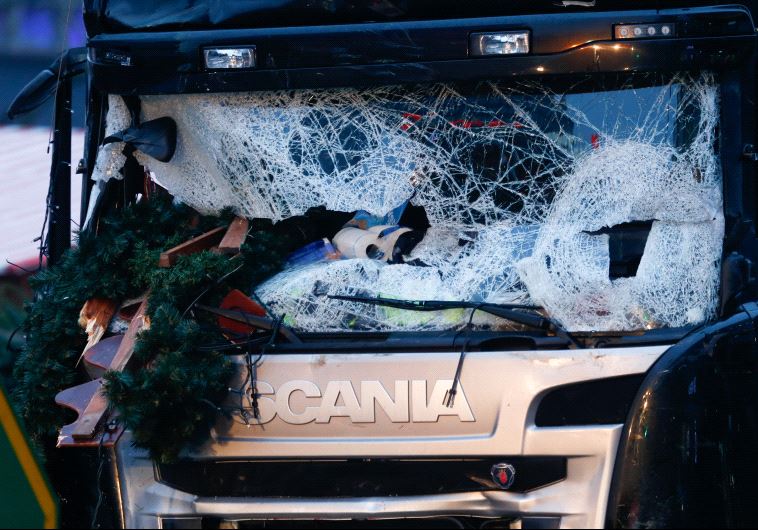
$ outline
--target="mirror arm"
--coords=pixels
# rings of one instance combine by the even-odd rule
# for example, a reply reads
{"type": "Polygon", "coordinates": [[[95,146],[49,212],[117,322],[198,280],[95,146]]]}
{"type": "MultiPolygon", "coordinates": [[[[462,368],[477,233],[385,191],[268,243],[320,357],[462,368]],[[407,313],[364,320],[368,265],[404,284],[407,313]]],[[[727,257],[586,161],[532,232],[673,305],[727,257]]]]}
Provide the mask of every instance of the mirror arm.
{"type": "Polygon", "coordinates": [[[71,143],[72,121],[72,77],[63,75],[56,90],[54,129],[52,147],[52,160],[50,178],[50,198],[47,206],[49,226],[45,246],[47,251],[48,265],[52,266],[59,262],[64,252],[71,247],[71,143]]]}

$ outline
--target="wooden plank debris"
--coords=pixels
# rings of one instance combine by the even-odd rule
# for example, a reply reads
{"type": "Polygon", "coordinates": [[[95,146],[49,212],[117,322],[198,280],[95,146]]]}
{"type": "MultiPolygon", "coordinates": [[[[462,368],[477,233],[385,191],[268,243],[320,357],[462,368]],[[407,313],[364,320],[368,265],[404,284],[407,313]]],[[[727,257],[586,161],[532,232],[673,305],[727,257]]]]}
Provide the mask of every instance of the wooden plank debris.
{"type": "Polygon", "coordinates": [[[99,431],[98,427],[103,423],[104,415],[96,415],[97,410],[107,405],[105,397],[102,393],[103,380],[97,379],[65,390],[56,395],[55,401],[59,405],[73,410],[80,416],[76,421],[61,428],[57,443],[58,447],[111,447],[116,443],[124,430],[123,426],[117,426],[113,429],[105,429],[99,431]]]}
{"type": "Polygon", "coordinates": [[[74,440],[90,439],[94,437],[98,427],[103,420],[108,406],[107,400],[102,391],[102,380],[95,380],[100,383],[100,387],[96,388],[89,402],[74,424],[71,433],[74,440]]]}
{"type": "Polygon", "coordinates": [[[145,295],[139,297],[130,299],[123,301],[118,311],[118,317],[125,321],[130,322],[136,313],[142,303],[145,301],[146,297],[145,295]]]}
{"type": "MultiPolygon", "coordinates": [[[[90,446],[94,440],[98,440],[105,436],[116,436],[116,433],[102,432],[98,435],[99,429],[107,416],[108,408],[107,398],[102,394],[102,379],[96,379],[88,383],[64,390],[55,397],[57,403],[75,410],[79,415],[77,420],[61,429],[58,446],[90,446]]],[[[147,308],[147,297],[145,297],[131,321],[129,327],[121,340],[108,368],[117,371],[122,371],[127,365],[133,354],[138,333],[150,325],[145,313],[147,308]]]]}
{"type": "Polygon", "coordinates": [[[122,371],[127,365],[134,351],[137,335],[144,329],[149,327],[149,322],[146,313],[148,302],[146,297],[141,303],[128,328],[111,363],[110,369],[117,371],[122,371]]]}
{"type": "Polygon", "coordinates": [[[224,236],[226,228],[222,226],[214,229],[161,253],[159,261],[159,267],[166,268],[171,267],[176,264],[179,257],[183,255],[187,255],[210,249],[218,244],[224,236]]]}
{"type": "Polygon", "coordinates": [[[110,369],[116,354],[125,335],[121,334],[102,339],[99,343],[85,351],[83,359],[83,364],[90,378],[95,379],[102,377],[106,371],[110,369]]]}
{"type": "Polygon", "coordinates": [[[240,252],[240,248],[244,244],[249,228],[249,223],[247,219],[239,216],[233,220],[220,243],[217,251],[221,254],[236,254],[240,252]]]}
{"type": "MultiPolygon", "coordinates": [[[[149,320],[146,315],[148,296],[125,302],[118,308],[120,317],[130,322],[125,335],[117,335],[100,342],[118,306],[110,300],[98,299],[89,300],[82,309],[79,322],[89,335],[89,341],[82,355],[88,374],[95,379],[82,385],[64,390],[56,396],[56,403],[76,411],[79,415],[77,420],[61,429],[57,446],[93,446],[107,440],[114,444],[123,430],[123,426],[112,430],[100,428],[108,415],[108,402],[102,391],[102,376],[107,370],[121,371],[125,369],[133,354],[138,334],[149,326],[149,320]]],[[[222,254],[237,255],[245,241],[249,227],[248,220],[238,216],[228,227],[219,227],[164,252],[160,255],[159,266],[165,268],[175,265],[179,257],[209,249],[222,254]]],[[[238,311],[230,311],[231,314],[221,315],[233,320],[243,319],[243,323],[271,329],[272,320],[238,311]]],[[[298,338],[287,328],[283,326],[279,331],[292,342],[299,342],[298,338]]],[[[252,310],[260,314],[264,311],[256,305],[252,310]]]]}

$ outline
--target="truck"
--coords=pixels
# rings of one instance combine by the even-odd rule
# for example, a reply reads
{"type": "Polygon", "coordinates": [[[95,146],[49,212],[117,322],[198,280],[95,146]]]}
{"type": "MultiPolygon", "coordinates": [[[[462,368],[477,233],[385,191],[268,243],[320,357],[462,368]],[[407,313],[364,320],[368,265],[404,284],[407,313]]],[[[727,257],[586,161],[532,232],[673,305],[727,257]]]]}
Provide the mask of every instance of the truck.
{"type": "Polygon", "coordinates": [[[756,210],[755,6],[751,2],[571,0],[517,2],[396,0],[237,2],[225,0],[84,0],[87,48],[69,51],[22,92],[11,109],[18,113],[55,94],[56,106],[47,260],[53,265],[70,245],[70,77],[87,75],[86,148],[78,168],[83,180],[80,226],[94,231],[99,213],[137,199],[145,172],[178,200],[207,215],[231,208],[241,219],[284,223],[318,209],[338,227],[303,239],[310,246],[296,262],[250,290],[292,334],[291,339],[237,358],[226,409],[202,442],[188,447],[173,461],[156,460],[125,430],[109,449],[115,525],[127,528],[260,528],[315,527],[550,528],[754,526],[758,467],[758,320],[756,210]]]}

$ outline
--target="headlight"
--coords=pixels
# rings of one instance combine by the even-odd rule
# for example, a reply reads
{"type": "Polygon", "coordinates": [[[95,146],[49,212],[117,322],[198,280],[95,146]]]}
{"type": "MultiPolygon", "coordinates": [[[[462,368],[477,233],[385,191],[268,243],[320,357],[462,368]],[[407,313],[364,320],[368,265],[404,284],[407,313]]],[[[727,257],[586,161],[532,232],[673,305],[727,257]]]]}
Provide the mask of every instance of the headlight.
{"type": "Polygon", "coordinates": [[[255,46],[248,46],[246,47],[222,48],[204,48],[204,53],[205,67],[212,70],[219,69],[247,69],[256,67],[256,50],[255,46]]]}

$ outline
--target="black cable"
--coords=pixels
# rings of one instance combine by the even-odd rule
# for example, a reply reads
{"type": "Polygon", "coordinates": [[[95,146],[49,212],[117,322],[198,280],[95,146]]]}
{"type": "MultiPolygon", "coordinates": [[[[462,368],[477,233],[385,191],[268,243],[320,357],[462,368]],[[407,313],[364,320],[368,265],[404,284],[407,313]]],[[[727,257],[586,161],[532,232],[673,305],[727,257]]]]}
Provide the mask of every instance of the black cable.
{"type": "MultiPolygon", "coordinates": [[[[460,353],[455,375],[453,381],[451,388],[447,391],[443,399],[443,403],[446,407],[451,408],[454,406],[455,400],[460,382],[460,378],[465,360],[470,339],[467,336],[460,353]]],[[[454,337],[453,342],[453,347],[461,333],[470,331],[471,329],[475,313],[484,303],[472,308],[472,310],[468,322],[464,328],[460,330],[454,337]]]]}
{"type": "MultiPolygon", "coordinates": [[[[253,416],[255,420],[260,420],[260,414],[258,398],[257,383],[257,365],[262,356],[265,346],[261,348],[261,351],[255,361],[253,361],[252,354],[252,347],[248,346],[246,355],[247,375],[245,383],[250,383],[250,393],[249,402],[253,411],[253,416]]],[[[246,321],[248,320],[247,315],[242,316],[246,321]]],[[[278,332],[278,329],[271,332],[274,333],[278,332]]],[[[243,419],[247,420],[246,416],[243,415],[243,419]]],[[[270,341],[273,337],[273,333],[269,340],[270,341]]],[[[244,383],[243,385],[243,393],[244,391],[244,383]]]]}
{"type": "Polygon", "coordinates": [[[16,268],[26,273],[32,274],[38,271],[27,269],[7,259],[6,258],[6,263],[11,266],[16,268]]]}
{"type": "MultiPolygon", "coordinates": [[[[44,261],[47,254],[47,236],[46,234],[49,221],[55,177],[51,177],[49,183],[46,199],[45,213],[40,231],[40,235],[34,241],[40,241],[38,260],[38,270],[42,270],[44,261]]],[[[48,153],[49,151],[49,145],[48,147],[48,153]]]]}
{"type": "Polygon", "coordinates": [[[181,318],[183,319],[189,311],[193,308],[195,304],[213,288],[221,284],[225,280],[233,274],[239,271],[244,266],[244,262],[231,271],[225,274],[216,280],[198,295],[182,314],[181,318]]]}
{"type": "MultiPolygon", "coordinates": [[[[231,412],[238,411],[244,422],[244,425],[250,425],[244,403],[244,399],[247,398],[255,419],[260,421],[259,396],[257,388],[257,369],[260,362],[267,350],[275,345],[276,337],[279,331],[283,318],[274,320],[272,327],[271,334],[262,337],[258,337],[242,342],[231,342],[231,344],[220,347],[227,349],[240,349],[241,346],[247,346],[245,359],[247,371],[246,377],[241,386],[241,389],[234,389],[230,388],[229,391],[238,394],[240,398],[239,406],[235,409],[230,409],[231,412]],[[253,345],[261,344],[262,346],[254,360],[253,356],[253,345]],[[250,385],[250,393],[246,392],[245,389],[248,384],[250,385]]],[[[253,326],[247,318],[247,313],[241,312],[241,314],[252,328],[253,326]]],[[[230,415],[235,423],[238,423],[230,412],[230,415]]]]}
{"type": "Polygon", "coordinates": [[[253,415],[256,420],[260,420],[260,412],[258,399],[257,378],[257,363],[261,357],[260,354],[254,363],[252,359],[252,355],[249,351],[246,359],[250,385],[250,393],[251,403],[253,411],[253,415]]]}
{"type": "Polygon", "coordinates": [[[96,480],[96,483],[98,491],[98,498],[93,511],[92,522],[91,520],[90,528],[96,528],[96,524],[103,497],[103,493],[101,485],[101,482],[104,459],[102,455],[102,448],[105,434],[102,434],[98,446],[98,451],[97,455],[99,462],[96,480]]]}
{"type": "Polygon", "coordinates": [[[264,344],[270,340],[270,334],[265,334],[267,335],[248,340],[219,344],[209,344],[196,347],[197,350],[205,352],[210,351],[224,351],[236,349],[239,349],[243,346],[251,346],[260,344],[264,344]]]}
{"type": "Polygon", "coordinates": [[[284,316],[274,321],[272,328],[272,334],[267,344],[263,346],[255,362],[252,362],[252,355],[248,353],[248,371],[250,375],[251,394],[253,413],[256,420],[260,420],[259,399],[259,394],[257,388],[257,369],[260,361],[270,348],[274,347],[284,316]]]}
{"type": "Polygon", "coordinates": [[[15,336],[22,328],[24,324],[20,324],[22,325],[17,326],[10,335],[6,343],[6,349],[12,353],[17,354],[21,352],[21,350],[13,347],[12,342],[15,336]]]}

